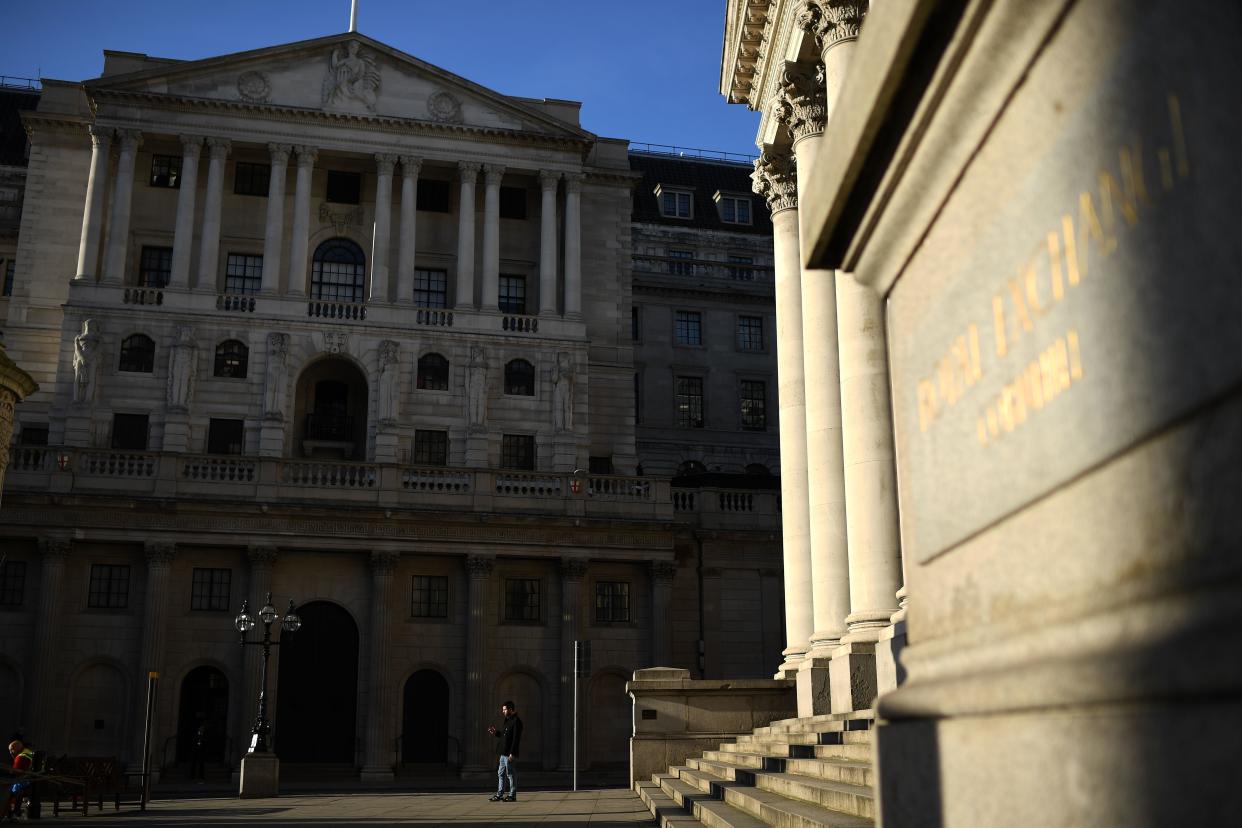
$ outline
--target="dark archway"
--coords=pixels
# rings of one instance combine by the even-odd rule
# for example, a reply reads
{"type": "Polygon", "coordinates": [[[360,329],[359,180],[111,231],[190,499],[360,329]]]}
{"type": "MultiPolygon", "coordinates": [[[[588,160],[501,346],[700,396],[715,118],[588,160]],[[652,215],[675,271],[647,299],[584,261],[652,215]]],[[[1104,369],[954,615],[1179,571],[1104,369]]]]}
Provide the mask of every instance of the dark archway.
{"type": "Polygon", "coordinates": [[[295,442],[305,457],[320,456],[346,460],[357,460],[365,457],[367,442],[367,417],[369,394],[366,376],[352,360],[337,356],[327,356],[308,365],[297,380],[295,401],[295,442]]]}
{"type": "Polygon", "coordinates": [[[203,729],[204,762],[220,762],[225,760],[228,720],[228,681],[223,672],[213,666],[205,665],[191,670],[182,681],[178,714],[177,745],[177,762],[190,762],[199,728],[203,729]]]}
{"type": "Polygon", "coordinates": [[[438,671],[424,668],[414,673],[405,683],[403,697],[402,763],[445,763],[448,759],[448,730],[450,693],[448,683],[438,671]]]}
{"type": "Polygon", "coordinates": [[[357,627],[351,615],[339,605],[326,601],[314,601],[297,608],[303,624],[298,632],[281,638],[274,743],[276,753],[284,762],[355,763],[359,636],[357,627]]]}

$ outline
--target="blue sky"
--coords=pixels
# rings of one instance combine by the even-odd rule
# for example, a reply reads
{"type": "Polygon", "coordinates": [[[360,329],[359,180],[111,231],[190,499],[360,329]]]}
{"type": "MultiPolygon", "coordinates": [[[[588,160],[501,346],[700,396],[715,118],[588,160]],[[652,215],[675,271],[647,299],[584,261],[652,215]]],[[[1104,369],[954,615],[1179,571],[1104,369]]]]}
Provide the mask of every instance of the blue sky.
{"type": "MultiPolygon", "coordinates": [[[[726,104],[718,91],[725,0],[631,0],[625,4],[602,0],[359,0],[359,31],[480,84],[510,95],[581,100],[583,127],[599,134],[629,140],[752,154],[758,117],[743,106],[726,104]]],[[[8,36],[0,62],[0,74],[78,80],[99,75],[103,49],[143,52],[157,56],[196,59],[347,31],[350,0],[35,0],[0,0],[8,36]]]]}

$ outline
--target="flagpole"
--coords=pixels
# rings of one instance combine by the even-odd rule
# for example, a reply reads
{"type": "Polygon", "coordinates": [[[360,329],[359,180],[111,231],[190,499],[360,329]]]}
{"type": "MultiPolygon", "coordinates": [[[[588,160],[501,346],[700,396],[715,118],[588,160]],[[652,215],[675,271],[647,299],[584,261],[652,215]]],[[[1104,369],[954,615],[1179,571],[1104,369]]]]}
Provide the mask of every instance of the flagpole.
{"type": "Polygon", "coordinates": [[[351,8],[349,28],[349,32],[357,32],[357,16],[358,0],[351,0],[351,8]]]}

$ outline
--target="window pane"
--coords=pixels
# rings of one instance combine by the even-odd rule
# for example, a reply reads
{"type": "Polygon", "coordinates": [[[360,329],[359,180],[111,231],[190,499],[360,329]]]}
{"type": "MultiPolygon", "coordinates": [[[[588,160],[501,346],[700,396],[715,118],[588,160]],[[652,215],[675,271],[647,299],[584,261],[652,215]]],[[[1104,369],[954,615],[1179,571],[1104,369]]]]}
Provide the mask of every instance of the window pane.
{"type": "Polygon", "coordinates": [[[230,610],[231,569],[195,568],[192,574],[191,610],[226,611],[230,610]]]}
{"type": "Polygon", "coordinates": [[[260,292],[262,284],[263,256],[247,254],[229,253],[227,258],[225,292],[233,294],[256,294],[260,292]]]}
{"type": "Polygon", "coordinates": [[[271,167],[267,164],[236,162],[235,167],[235,176],[234,193],[240,195],[266,196],[268,193],[271,167]]]}
{"type": "Polygon", "coordinates": [[[134,451],[145,451],[147,447],[148,423],[148,415],[114,413],[111,446],[114,449],[134,451]]]}
{"type": "Polygon", "coordinates": [[[248,347],[242,342],[235,340],[227,340],[216,347],[213,373],[215,377],[234,378],[246,378],[248,369],[248,347]]]}
{"type": "Polygon", "coordinates": [[[447,279],[446,270],[420,270],[415,270],[414,304],[419,307],[430,308],[446,308],[447,279]]]}
{"type": "Polygon", "coordinates": [[[239,455],[243,454],[244,430],[244,421],[239,419],[224,419],[210,418],[209,424],[207,452],[211,454],[232,455],[239,455]]]}
{"type": "Polygon", "coordinates": [[[522,621],[538,621],[540,617],[540,581],[532,579],[506,579],[505,620],[522,621]]]}
{"type": "Polygon", "coordinates": [[[152,287],[159,288],[166,287],[170,279],[171,269],[172,247],[164,247],[143,246],[140,255],[139,274],[138,285],[144,287],[152,287]]]}
{"type": "Polygon", "coordinates": [[[327,174],[326,199],[330,202],[346,204],[359,204],[361,191],[361,175],[355,172],[337,171],[328,170],[327,174]]]}
{"type": "Polygon", "coordinates": [[[417,185],[417,191],[416,204],[419,211],[441,212],[446,213],[450,212],[450,181],[419,178],[417,185]]]}
{"type": "Polygon", "coordinates": [[[745,316],[739,316],[737,322],[737,342],[739,350],[748,351],[763,351],[763,329],[761,317],[745,316]]]}
{"type": "Polygon", "coordinates": [[[26,563],[22,561],[14,561],[10,560],[0,564],[0,606],[19,606],[23,603],[26,574],[26,563]]]}
{"type": "Polygon", "coordinates": [[[533,435],[502,435],[502,446],[501,467],[510,469],[531,470],[535,469],[535,444],[533,435]]]}
{"type": "Polygon", "coordinates": [[[411,617],[444,618],[448,616],[447,610],[448,596],[448,578],[444,576],[412,576],[411,607],[411,617]]]}
{"type": "Polygon", "coordinates": [[[88,607],[114,609],[127,607],[130,570],[129,565],[104,565],[94,564],[91,568],[88,592],[88,607]]]}
{"type": "Polygon", "coordinates": [[[133,334],[122,341],[118,366],[118,371],[149,373],[153,373],[154,357],[154,342],[148,337],[142,334],[133,334]]]}
{"type": "Polygon", "coordinates": [[[511,395],[533,396],[535,392],[535,379],[534,366],[528,361],[521,359],[516,359],[509,362],[505,367],[504,384],[504,393],[511,395]]]}
{"type": "Polygon", "coordinates": [[[313,262],[311,299],[356,303],[362,302],[365,277],[365,255],[360,247],[350,239],[339,238],[326,241],[316,249],[313,262]]]}
{"type": "Polygon", "coordinates": [[[182,160],[180,156],[158,155],[153,155],[149,185],[155,187],[179,188],[181,165],[182,160]]]}
{"type": "Polygon", "coordinates": [[[702,344],[701,329],[701,314],[697,312],[675,311],[675,338],[676,344],[683,345],[697,346],[702,344]]]}
{"type": "Polygon", "coordinates": [[[502,187],[499,191],[499,218],[516,219],[527,219],[527,194],[525,189],[516,187],[502,187]]]}
{"type": "Polygon", "coordinates": [[[689,218],[691,215],[691,195],[684,193],[677,193],[677,199],[678,209],[677,216],[681,218],[689,218]]]}
{"type": "Polygon", "coordinates": [[[526,281],[524,276],[518,275],[506,275],[502,274],[499,278],[499,310],[505,313],[526,314],[526,281]]]}
{"type": "Polygon", "coordinates": [[[766,384],[761,381],[741,381],[741,421],[743,429],[758,430],[766,429],[766,384]]]}
{"type": "Polygon", "coordinates": [[[414,442],[414,457],[413,462],[417,465],[442,466],[447,465],[448,442],[448,435],[446,431],[426,430],[416,430],[414,442]]]}
{"type": "Polygon", "coordinates": [[[4,264],[3,287],[2,296],[11,296],[13,292],[15,277],[15,259],[8,259],[4,264]]]}
{"type": "Polygon", "coordinates": [[[628,622],[630,618],[629,593],[629,584],[625,582],[597,582],[596,587],[596,622],[628,622]]]}
{"type": "Polygon", "coordinates": [[[441,354],[426,354],[419,359],[417,369],[416,388],[426,390],[447,390],[449,377],[449,363],[441,354]]]}
{"type": "Polygon", "coordinates": [[[678,427],[699,428],[704,427],[703,412],[703,392],[702,379],[697,377],[677,377],[675,398],[676,406],[677,423],[678,427]]]}

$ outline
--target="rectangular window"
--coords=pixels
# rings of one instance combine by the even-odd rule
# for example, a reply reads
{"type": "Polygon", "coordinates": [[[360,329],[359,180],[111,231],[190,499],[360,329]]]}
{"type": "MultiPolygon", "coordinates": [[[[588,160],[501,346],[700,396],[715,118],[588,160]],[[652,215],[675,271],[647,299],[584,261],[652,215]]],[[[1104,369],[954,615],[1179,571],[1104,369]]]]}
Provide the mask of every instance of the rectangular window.
{"type": "Polygon", "coordinates": [[[641,373],[635,373],[633,377],[634,405],[634,417],[635,425],[641,425],[643,420],[642,413],[642,394],[641,373]]]}
{"type": "Polygon", "coordinates": [[[536,579],[506,579],[505,588],[505,621],[540,621],[540,582],[536,579]]]}
{"type": "Polygon", "coordinates": [[[134,414],[118,413],[113,415],[113,422],[111,440],[111,448],[120,450],[145,451],[147,447],[148,421],[148,415],[142,414],[134,414]]]}
{"type": "Polygon", "coordinates": [[[702,321],[700,312],[684,311],[675,311],[675,343],[679,345],[696,346],[702,346],[702,321]]]}
{"type": "Polygon", "coordinates": [[[738,316],[737,321],[737,346],[740,351],[763,351],[764,347],[763,336],[763,321],[761,317],[749,316],[738,316]]]}
{"type": "Polygon", "coordinates": [[[677,426],[685,428],[704,428],[703,407],[703,382],[701,377],[682,377],[678,376],[675,381],[675,397],[677,426]]]}
{"type": "Polygon", "coordinates": [[[162,288],[167,286],[171,272],[171,260],[173,251],[172,247],[143,246],[141,250],[139,269],[139,286],[144,287],[162,288]]]}
{"type": "Polygon", "coordinates": [[[726,223],[741,224],[747,225],[751,224],[751,204],[749,198],[722,196],[719,200],[720,212],[722,221],[726,223]]]}
{"type": "Polygon", "coordinates": [[[4,262],[3,281],[3,287],[2,296],[11,296],[13,292],[15,279],[15,259],[9,259],[4,262]]]}
{"type": "Polygon", "coordinates": [[[244,421],[239,419],[224,419],[210,418],[209,425],[207,450],[208,454],[227,455],[239,455],[243,454],[244,436],[244,421]]]}
{"type": "Polygon", "coordinates": [[[153,187],[179,188],[182,159],[180,156],[162,155],[157,154],[152,156],[152,164],[149,185],[153,187]]]}
{"type": "Polygon", "coordinates": [[[614,470],[613,460],[611,456],[589,456],[588,469],[590,474],[595,475],[614,475],[614,470]]]}
{"type": "Polygon", "coordinates": [[[533,435],[520,435],[504,434],[502,438],[501,467],[509,469],[534,470],[535,466],[535,439],[533,435]]]}
{"type": "Polygon", "coordinates": [[[741,424],[744,429],[753,430],[766,430],[766,384],[761,381],[742,381],[740,388],[741,424]]]}
{"type": "Polygon", "coordinates": [[[675,260],[668,262],[669,270],[670,275],[681,276],[694,276],[693,251],[689,250],[675,249],[669,249],[667,252],[668,258],[675,260]]]}
{"type": "Polygon", "coordinates": [[[631,308],[631,340],[637,342],[641,340],[640,308],[636,306],[631,308]]]}
{"type": "Polygon", "coordinates": [[[412,576],[411,609],[411,616],[419,618],[447,618],[448,592],[448,578],[444,576],[417,576],[412,576]]]}
{"type": "Polygon", "coordinates": [[[450,182],[445,180],[429,179],[420,178],[417,183],[417,193],[416,202],[418,211],[439,212],[446,213],[450,212],[450,182]]]}
{"type": "Polygon", "coordinates": [[[235,167],[234,193],[238,195],[267,196],[269,191],[271,168],[269,164],[242,162],[236,162],[235,167]]]}
{"type": "Polygon", "coordinates": [[[748,281],[753,281],[755,278],[755,273],[753,269],[747,266],[754,264],[754,258],[750,256],[746,256],[729,254],[727,259],[728,263],[729,278],[737,280],[748,281]]]}
{"type": "Polygon", "coordinates": [[[263,255],[229,253],[227,259],[225,292],[231,294],[259,294],[262,284],[263,255]]]}
{"type": "Polygon", "coordinates": [[[24,589],[26,577],[26,561],[6,561],[0,564],[0,606],[21,606],[24,599],[24,589]]]}
{"type": "Polygon", "coordinates": [[[355,172],[327,170],[326,200],[333,203],[350,204],[359,204],[361,193],[361,175],[355,172]]]}
{"type": "Polygon", "coordinates": [[[619,622],[628,622],[630,618],[629,587],[628,582],[596,582],[596,622],[606,623],[619,622]]]}
{"type": "Polygon", "coordinates": [[[671,217],[687,219],[692,218],[692,198],[690,193],[678,191],[661,190],[661,214],[666,217],[671,217]]]}
{"type": "Polygon", "coordinates": [[[499,190],[499,218],[523,220],[527,218],[527,191],[523,188],[502,186],[499,190]]]}
{"type": "Polygon", "coordinates": [[[524,276],[518,275],[510,275],[500,274],[499,279],[499,308],[502,313],[526,314],[526,280],[524,276]]]}
{"type": "Polygon", "coordinates": [[[93,564],[91,568],[88,592],[88,608],[122,609],[127,607],[130,575],[130,565],[113,565],[93,564]]]}
{"type": "Polygon", "coordinates": [[[441,270],[416,269],[415,274],[414,303],[417,307],[430,308],[445,308],[447,303],[447,271],[441,270]]]}
{"type": "Polygon", "coordinates": [[[231,570],[215,568],[194,568],[192,574],[191,610],[220,611],[230,611],[231,570]]]}
{"type": "Polygon", "coordinates": [[[448,457],[448,435],[446,431],[428,430],[416,430],[414,440],[414,464],[429,466],[446,466],[448,457]]]}
{"type": "Polygon", "coordinates": [[[27,424],[23,424],[21,428],[19,443],[21,445],[34,446],[48,446],[49,428],[46,424],[37,425],[27,424]]]}

